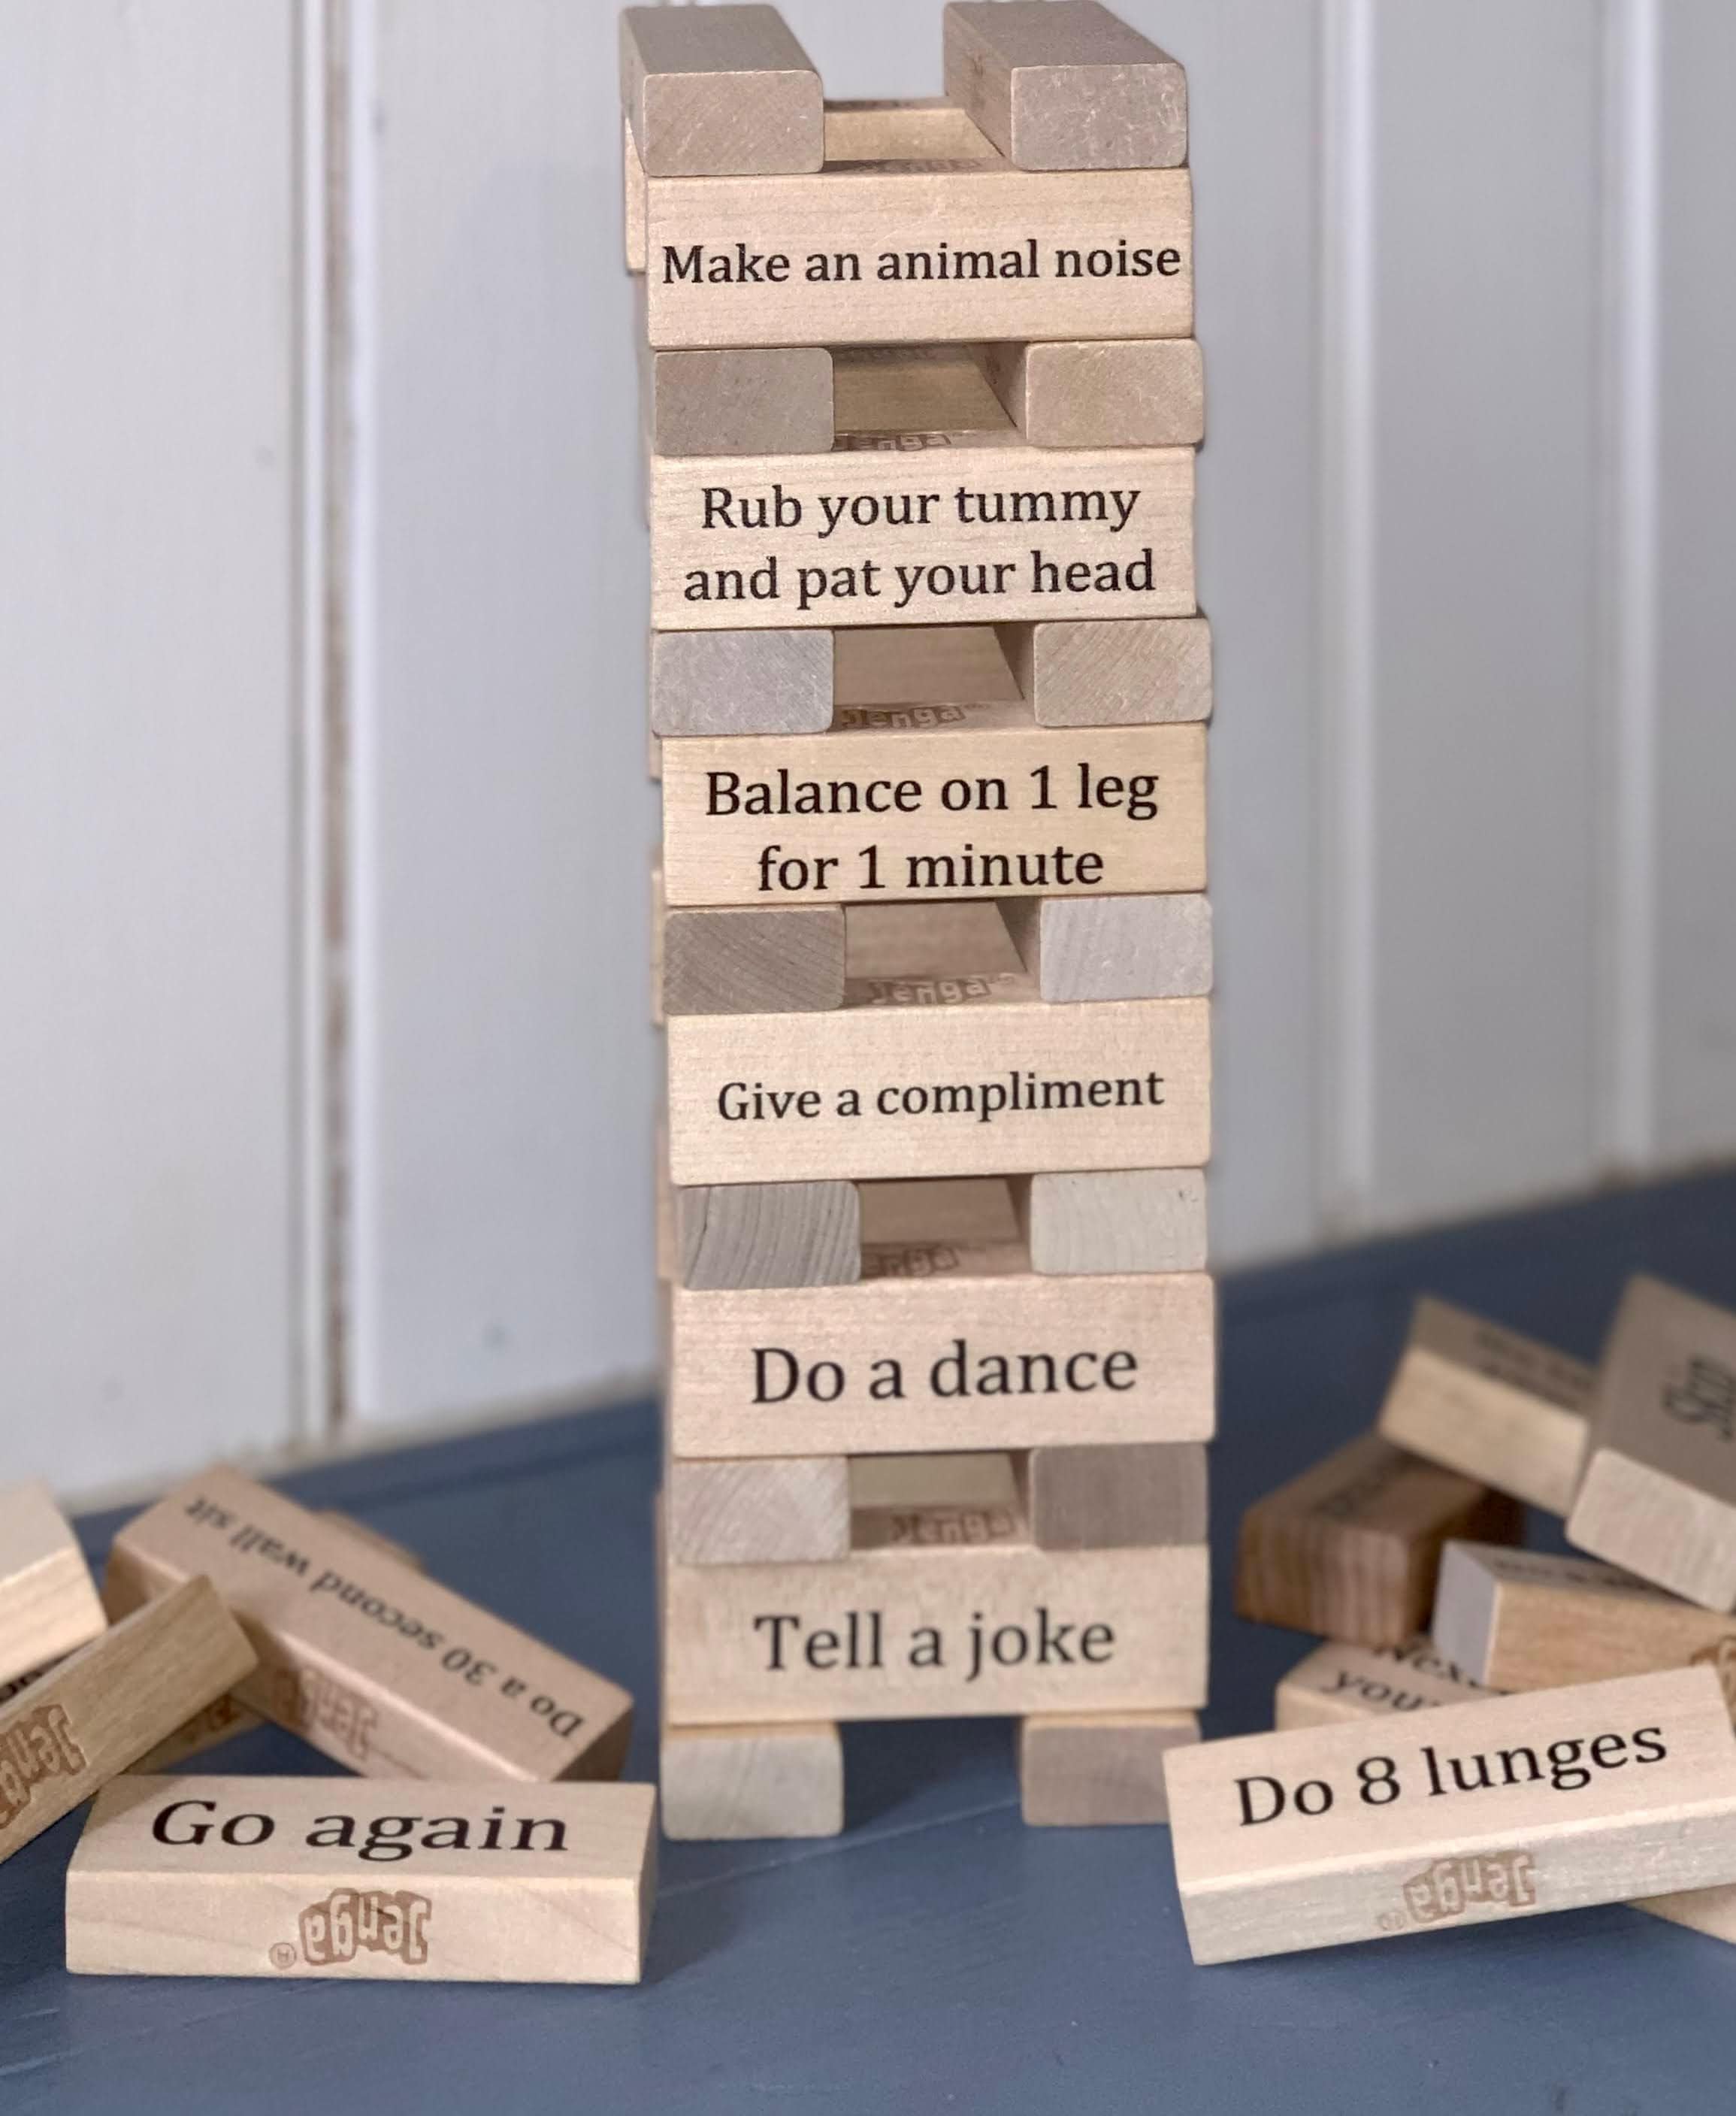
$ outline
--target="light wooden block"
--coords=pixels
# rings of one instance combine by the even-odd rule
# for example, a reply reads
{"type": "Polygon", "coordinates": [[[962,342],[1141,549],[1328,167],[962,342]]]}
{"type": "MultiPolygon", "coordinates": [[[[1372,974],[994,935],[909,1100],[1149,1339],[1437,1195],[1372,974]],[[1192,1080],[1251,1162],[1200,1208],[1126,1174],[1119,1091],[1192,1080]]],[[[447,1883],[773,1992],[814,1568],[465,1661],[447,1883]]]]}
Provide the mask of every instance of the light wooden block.
{"type": "Polygon", "coordinates": [[[656,736],[796,734],[823,731],[830,723],[833,709],[832,643],[828,635],[809,629],[654,632],[649,646],[650,724],[656,736]]]}
{"type": "Polygon", "coordinates": [[[765,5],[723,5],[701,8],[627,7],[619,18],[622,99],[646,171],[653,177],[684,178],[818,172],[824,155],[824,98],[819,75],[774,7],[765,5]]]}
{"type": "Polygon", "coordinates": [[[1379,1431],[1396,1444],[1557,1515],[1566,1514],[1578,1480],[1596,1377],[1593,1369],[1557,1350],[1426,1295],[1417,1303],[1409,1336],[1379,1417],[1379,1431]]]}
{"type": "Polygon", "coordinates": [[[619,1771],[631,1728],[631,1699],[619,1687],[238,1472],[219,1467],[190,1480],[118,1532],[109,1559],[103,1593],[112,1615],[122,1615],[199,1571],[209,1574],[258,1651],[259,1667],[236,1687],[242,1704],[287,1727],[327,1755],[368,1776],[521,1779],[609,1777],[619,1771]]]}
{"type": "Polygon", "coordinates": [[[666,1413],[674,1454],[707,1459],[787,1455],[944,1452],[1045,1445],[1202,1441],[1213,1432],[1215,1319],[1213,1284],[1203,1273],[1164,1276],[884,1278],[852,1287],[717,1294],[675,1290],[671,1297],[673,1363],[666,1413]]]}
{"type": "Polygon", "coordinates": [[[1206,884],[1206,734],[1201,725],[1054,731],[1030,724],[976,724],[908,732],[881,729],[756,741],[695,738],[668,744],[664,761],[663,876],[670,905],[775,905],[1045,896],[1052,978],[1072,997],[1160,996],[1094,988],[1165,982],[1201,991],[1210,988],[1210,919],[1203,897],[1141,897],[1133,892],[1201,890],[1206,884]]]}
{"type": "Polygon", "coordinates": [[[1031,1541],[1013,1458],[1004,1451],[864,1456],[849,1465],[852,1546],[856,1550],[1027,1543],[1031,1541]]]}
{"type": "Polygon", "coordinates": [[[670,1460],[664,1472],[664,1524],[669,1555],[673,1562],[692,1565],[823,1561],[847,1557],[852,1546],[849,1464],[843,1456],[760,1460],[670,1460]]]}
{"type": "Polygon", "coordinates": [[[671,1191],[677,1283],[696,1291],[853,1284],[861,1275],[861,1237],[858,1191],[847,1181],[700,1185],[671,1191]]]}
{"type": "Polygon", "coordinates": [[[1570,1542],[1706,1608],[1728,1612],[1736,1608],[1736,1314],[1642,1276],[1628,1281],[1600,1368],[1584,1470],[1566,1526],[1570,1542]]]}
{"type": "Polygon", "coordinates": [[[1087,616],[1121,619],[1191,614],[1195,608],[1193,523],[1194,454],[1191,449],[1040,450],[962,434],[931,448],[751,459],[657,457],[650,461],[652,623],[658,631],[950,623],[1087,616]]]}
{"type": "Polygon", "coordinates": [[[207,1578],[194,1578],[113,1626],[39,1677],[0,1714],[0,1861],[8,1857],[117,1775],[188,1716],[232,1687],[255,1666],[252,1649],[207,1578]]]}
{"type": "Polygon", "coordinates": [[[1050,1173],[1032,1175],[1024,1194],[1031,1268],[1044,1274],[1086,1274],[1203,1271],[1207,1261],[1207,1206],[1205,1171],[1183,1169],[1050,1173]]]}
{"type": "Polygon", "coordinates": [[[1212,698],[1210,630],[1207,619],[1199,617],[1123,619],[1114,623],[1066,620],[1009,627],[1001,634],[1013,673],[1040,724],[1057,727],[1201,721],[1211,716],[1212,698]]]}
{"type": "Polygon", "coordinates": [[[826,163],[979,162],[996,165],[1004,158],[963,111],[944,97],[919,99],[830,99],[825,106],[825,157],[826,163]]]}
{"type": "Polygon", "coordinates": [[[1036,982],[1026,973],[996,902],[955,900],[935,905],[854,904],[847,907],[847,1005],[865,1006],[956,1005],[976,998],[1035,1000],[1036,982]],[[893,988],[902,984],[947,983],[950,979],[958,989],[899,993],[893,988]]]}
{"type": "Polygon", "coordinates": [[[844,1822],[843,1755],[836,1723],[664,1727],[659,1774],[663,1830],[672,1842],[829,1837],[840,1833],[844,1822]]]}
{"type": "Polygon", "coordinates": [[[1476,1701],[1497,1693],[1472,1680],[1426,1636],[1420,1634],[1397,1646],[1371,1648],[1332,1641],[1321,1645],[1290,1671],[1276,1686],[1274,1724],[1278,1732],[1476,1701]]]}
{"type": "Polygon", "coordinates": [[[1197,1714],[1185,1710],[1112,1714],[1029,1715],[1022,1721],[1019,1733],[1018,1769],[1022,1820],[1029,1826],[1082,1827],[1164,1824],[1169,1819],[1163,1759],[1172,1748],[1199,1741],[1197,1714]]]}
{"type": "Polygon", "coordinates": [[[622,196],[623,209],[623,258],[629,274],[643,275],[646,269],[645,174],[633,136],[630,118],[622,114],[623,158],[622,196]]]}
{"type": "Polygon", "coordinates": [[[841,347],[834,357],[834,421],[829,443],[841,448],[859,449],[891,439],[905,447],[921,439],[970,433],[993,433],[1010,443],[1017,438],[1011,416],[992,385],[977,349],[960,345],[899,346],[841,347]]]}
{"type": "MultiPolygon", "coordinates": [[[[1009,932],[1045,1001],[1058,1002],[1196,996],[1210,993],[1213,983],[1212,921],[1209,898],[1198,895],[1110,895],[1072,898],[1022,898],[1006,902],[1004,913],[1009,932]]],[[[1204,732],[1176,728],[1174,734],[1204,732]]]]}
{"type": "Polygon", "coordinates": [[[845,926],[842,908],[812,904],[798,908],[737,909],[665,908],[659,922],[662,1015],[765,1014],[824,1010],[843,1005],[845,984],[845,926]]]}
{"type": "Polygon", "coordinates": [[[1095,0],[954,0],[944,10],[945,90],[1013,164],[1026,170],[1131,169],[1174,167],[1187,159],[1187,103],[1185,71],[1177,61],[1095,0]]]}
{"type": "Polygon", "coordinates": [[[1711,1672],[1695,1668],[1440,1708],[1418,1715],[1317,1727],[1177,1749],[1166,1760],[1177,1878],[1193,1958],[1201,1964],[1461,1926],[1736,1880],[1736,1739],[1711,1672]]]}
{"type": "Polygon", "coordinates": [[[665,1707],[673,1724],[994,1715],[1035,1712],[1197,1708],[1205,1695],[1208,1582],[1205,1547],[1053,1554],[1012,1543],[935,1549],[884,1547],[824,1565],[665,1568],[665,1707]]]}
{"type": "Polygon", "coordinates": [[[1025,1493],[1033,1540],[1042,1548],[1069,1550],[1204,1543],[1207,1536],[1206,1449],[1200,1443],[1147,1442],[1126,1445],[1034,1447],[1026,1461],[1025,1493]]]}
{"type": "Polygon", "coordinates": [[[1523,1520],[1516,1502],[1457,1474],[1421,1461],[1370,1433],[1359,1438],[1248,1508],[1242,1524],[1235,1584],[1235,1608],[1240,1616],[1369,1646],[1396,1645],[1427,1626],[1442,1547],[1449,1539],[1517,1541],[1523,1520]]]}
{"type": "Polygon", "coordinates": [[[1021,436],[1033,446],[1060,448],[1192,446],[1202,442],[1205,428],[1203,362],[1198,342],[1190,338],[1139,341],[993,345],[981,349],[985,377],[1021,436]]]}
{"type": "Polygon", "coordinates": [[[1540,1689],[1683,1666],[1706,1664],[1717,1674],[1736,1714],[1736,1625],[1597,1560],[1453,1542],[1444,1552],[1433,1623],[1435,1644],[1475,1678],[1504,1690],[1540,1689]]]}
{"type": "Polygon", "coordinates": [[[880,1003],[824,1014],[673,1018],[668,1026],[670,1169],[677,1184],[905,1177],[1205,1165],[1210,1150],[1210,1002],[1203,999],[1088,1003],[1063,1008],[963,991],[901,1004],[894,990],[880,1003]]]}
{"type": "Polygon", "coordinates": [[[777,345],[925,344],[1189,337],[1193,329],[1192,188],[1186,169],[1051,174],[1021,172],[1000,162],[953,162],[939,166],[834,165],[818,175],[727,178],[697,183],[647,177],[645,284],[649,342],[656,347],[777,345]]]}
{"type": "Polygon", "coordinates": [[[838,631],[834,633],[834,729],[843,730],[1007,727],[1032,724],[999,630],[990,624],[948,626],[893,626],[838,631]],[[946,707],[946,711],[895,717],[872,708],[946,707]],[[1007,713],[985,710],[997,706],[1018,709],[1007,713]]]}
{"type": "Polygon", "coordinates": [[[1008,1180],[1000,1178],[961,1178],[868,1184],[861,1187],[863,1220],[861,1276],[870,1281],[889,1277],[999,1276],[1027,1272],[1030,1264],[1008,1180]]]}
{"type": "Polygon", "coordinates": [[[106,1622],[101,1602],[75,1532],[44,1484],[30,1482],[0,1487],[0,1683],[38,1670],[89,1642],[103,1631],[106,1622]]]}
{"type": "Polygon", "coordinates": [[[471,1782],[204,1776],[117,1778],[97,1800],[67,1872],[67,1968],[80,1974],[613,1985],[640,1980],[654,1893],[655,1791],[647,1785],[479,1786],[471,1782]]]}
{"type": "Polygon", "coordinates": [[[831,448],[834,431],[833,359],[823,347],[645,352],[643,373],[647,436],[651,452],[659,456],[741,457],[822,451],[831,448]]]}

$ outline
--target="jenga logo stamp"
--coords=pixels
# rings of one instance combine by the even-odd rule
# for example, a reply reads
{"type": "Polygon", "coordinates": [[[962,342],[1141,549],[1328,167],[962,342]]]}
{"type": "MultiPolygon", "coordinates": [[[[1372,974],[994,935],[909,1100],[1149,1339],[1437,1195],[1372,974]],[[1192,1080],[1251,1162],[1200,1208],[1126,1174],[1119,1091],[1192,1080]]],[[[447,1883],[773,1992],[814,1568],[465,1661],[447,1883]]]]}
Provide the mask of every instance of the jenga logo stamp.
{"type": "Polygon", "coordinates": [[[1403,1884],[1405,1911],[1416,1925],[1431,1925],[1447,1921],[1485,1903],[1526,1907],[1536,1902],[1533,1856],[1528,1851],[1520,1850],[1435,1860],[1403,1884]]]}
{"type": "Polygon", "coordinates": [[[1728,1635],[1712,1644],[1699,1649],[1691,1655],[1689,1665],[1709,1665],[1716,1675],[1722,1690],[1727,1709],[1736,1718],[1736,1635],[1728,1635]]]}
{"type": "Polygon", "coordinates": [[[1736,1435],[1736,1372],[1710,1357],[1690,1356],[1680,1377],[1665,1389],[1662,1400],[1665,1413],[1687,1424],[1714,1425],[1720,1438],[1729,1442],[1736,1435]]]}
{"type": "MultiPolygon", "coordinates": [[[[311,1967],[328,1968],[348,1963],[362,1950],[394,1956],[408,1966],[420,1966],[428,1961],[427,1930],[432,1907],[429,1898],[409,1891],[359,1890],[344,1888],[307,1907],[299,1916],[300,1958],[311,1967]]],[[[298,1959],[296,1946],[281,1942],[270,1950],[273,1966],[287,1969],[298,1959]]]]}
{"type": "Polygon", "coordinates": [[[73,1734],[63,1706],[50,1703],[18,1714],[0,1735],[0,1829],[9,1826],[28,1806],[39,1785],[56,1777],[73,1774],[86,1769],[87,1760],[73,1734]]]}
{"type": "Polygon", "coordinates": [[[307,1668],[279,1668],[271,1672],[271,1716],[295,1732],[308,1736],[324,1735],[359,1763],[366,1763],[370,1753],[370,1737],[378,1720],[374,1709],[354,1692],[317,1670],[307,1668]]]}

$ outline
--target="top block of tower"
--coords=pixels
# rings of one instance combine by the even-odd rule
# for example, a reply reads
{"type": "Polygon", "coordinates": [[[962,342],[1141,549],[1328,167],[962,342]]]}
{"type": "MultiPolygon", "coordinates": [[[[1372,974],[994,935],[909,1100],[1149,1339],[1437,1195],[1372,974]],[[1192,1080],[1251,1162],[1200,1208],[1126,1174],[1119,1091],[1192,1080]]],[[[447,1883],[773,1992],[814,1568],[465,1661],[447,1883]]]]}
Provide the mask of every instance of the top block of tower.
{"type": "Polygon", "coordinates": [[[1016,167],[1031,171],[1173,168],[1187,160],[1187,115],[1185,74],[1182,65],[1094,0],[954,0],[944,10],[944,76],[946,92],[1016,167]]]}
{"type": "Polygon", "coordinates": [[[711,177],[816,172],[824,163],[824,113],[820,76],[775,9],[769,5],[728,5],[714,7],[629,7],[621,18],[621,87],[628,122],[645,174],[653,177],[711,177]]]}

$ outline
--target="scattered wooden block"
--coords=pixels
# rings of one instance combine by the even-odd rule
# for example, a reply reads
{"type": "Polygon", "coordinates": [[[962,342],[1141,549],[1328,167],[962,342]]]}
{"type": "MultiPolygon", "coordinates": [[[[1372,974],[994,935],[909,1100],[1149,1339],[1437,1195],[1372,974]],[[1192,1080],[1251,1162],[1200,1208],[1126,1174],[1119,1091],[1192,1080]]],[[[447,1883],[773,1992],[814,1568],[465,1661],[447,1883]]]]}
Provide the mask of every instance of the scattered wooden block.
{"type": "Polygon", "coordinates": [[[1203,363],[1197,340],[1183,338],[994,345],[982,348],[985,375],[1019,434],[1032,446],[1059,448],[1194,446],[1203,441],[1205,426],[1203,363]]]}
{"type": "Polygon", "coordinates": [[[668,1027],[670,1169],[677,1184],[904,1177],[916,1166],[939,1175],[1204,1165],[1210,1157],[1210,1003],[1204,999],[1086,1003],[1065,1009],[963,991],[901,1000],[893,989],[881,1003],[821,1014],[672,1018],[668,1027]]]}
{"type": "Polygon", "coordinates": [[[1199,1741],[1198,1716],[1187,1710],[1111,1714],[1048,1714],[1027,1716],[1020,1723],[1018,1767],[1022,1820],[1029,1826],[1082,1827],[1162,1824],[1169,1819],[1163,1758],[1174,1747],[1199,1741]]]}
{"type": "Polygon", "coordinates": [[[824,1561],[847,1557],[852,1546],[849,1464],[842,1455],[759,1460],[670,1460],[665,1469],[664,1522],[671,1560],[691,1565],[824,1561]]]}
{"type": "Polygon", "coordinates": [[[45,1485],[37,1481],[0,1487],[0,1683],[34,1672],[90,1641],[103,1631],[106,1622],[101,1602],[74,1530],[45,1485]]]}
{"type": "Polygon", "coordinates": [[[820,170],[824,154],[824,98],[819,75],[773,6],[724,5],[691,10],[631,6],[620,16],[621,88],[623,104],[647,173],[659,177],[703,177],[810,172],[820,170]]]}
{"type": "Polygon", "coordinates": [[[1228,1961],[1621,1901],[1644,1888],[1656,1892],[1736,1882],[1736,1739],[1711,1672],[1695,1668],[1440,1708],[1418,1715],[1310,1727],[1175,1750],[1166,1759],[1176,1875],[1195,1962],[1228,1961]]]}
{"type": "Polygon", "coordinates": [[[779,457],[737,468],[709,458],[653,457],[649,463],[653,624],[659,631],[967,623],[1086,616],[1123,619],[1194,613],[1193,531],[1194,452],[1191,449],[1036,450],[984,435],[956,435],[945,447],[779,457]]]}
{"type": "Polygon", "coordinates": [[[675,1290],[671,1299],[673,1359],[667,1410],[671,1449],[676,1456],[708,1459],[788,1455],[944,1452],[1054,1444],[1205,1440],[1213,1431],[1215,1319],[1212,1282],[1202,1273],[1155,1277],[887,1277],[852,1287],[717,1294],[675,1290]]]}
{"type": "Polygon", "coordinates": [[[1130,169],[1175,167],[1187,159],[1187,103],[1185,71],[1178,62],[1095,0],[954,0],[944,10],[945,91],[1015,166],[1027,170],[1130,169]]]}
{"type": "Polygon", "coordinates": [[[1398,1645],[1376,1649],[1332,1641],[1322,1644],[1288,1672],[1277,1686],[1274,1700],[1274,1727],[1279,1732],[1479,1700],[1497,1693],[1472,1680],[1425,1635],[1419,1635],[1398,1645]]]}
{"type": "Polygon", "coordinates": [[[1210,632],[1208,619],[1198,615],[1173,618],[1123,618],[1111,623],[1062,619],[1006,628],[1002,637],[1013,670],[1039,724],[1058,727],[1197,721],[1210,718],[1212,702],[1210,632]]]}
{"type": "Polygon", "coordinates": [[[824,347],[757,347],[723,350],[644,351],[642,371],[647,437],[653,454],[668,457],[740,457],[822,451],[831,448],[834,431],[833,360],[824,347]]]}
{"type": "Polygon", "coordinates": [[[1207,1260],[1206,1188],[1204,1171],[1181,1169],[1048,1173],[1032,1175],[1025,1190],[1025,1218],[1031,1270],[1048,1274],[1201,1272],[1207,1260]]]}
{"type": "Polygon", "coordinates": [[[663,1015],[765,1014],[825,1010],[843,1005],[845,984],[845,930],[843,908],[815,904],[796,908],[709,910],[665,908],[660,921],[660,985],[663,1015]]]}
{"type": "Polygon", "coordinates": [[[823,1565],[665,1568],[665,1709],[675,1725],[971,1716],[1039,1712],[1196,1708],[1204,1700],[1206,1653],[1207,1566],[1205,1546],[1056,1554],[1008,1543],[935,1549],[884,1547],[823,1565]]]}
{"type": "Polygon", "coordinates": [[[1013,1458],[1003,1451],[870,1456],[857,1458],[849,1465],[852,1547],[858,1551],[895,1548],[927,1548],[1031,1542],[1013,1458]]]}
{"type": "Polygon", "coordinates": [[[38,1678],[0,1714],[0,1861],[8,1857],[118,1774],[190,1714],[227,1690],[255,1666],[253,1651],[206,1578],[194,1578],[102,1634],[38,1678]]]}
{"type": "Polygon", "coordinates": [[[953,161],[939,165],[833,165],[819,174],[677,182],[649,174],[646,186],[647,310],[649,340],[654,347],[963,343],[1187,337],[1193,331],[1192,186],[1186,169],[1029,174],[995,162],[953,161]]]}
{"type": "Polygon", "coordinates": [[[935,99],[829,100],[825,106],[825,158],[827,163],[980,162],[999,164],[1003,158],[964,111],[944,98],[935,99]]]}
{"type": "Polygon", "coordinates": [[[1578,1479],[1595,1378],[1593,1370],[1560,1352],[1430,1296],[1417,1303],[1409,1337],[1380,1414],[1379,1430],[1394,1443],[1559,1516],[1566,1513],[1578,1479]]]}
{"type": "Polygon", "coordinates": [[[663,876],[671,906],[826,904],[1045,896],[1050,922],[1056,978],[1086,996],[1145,996],[1084,989],[1087,986],[1166,981],[1210,989],[1210,917],[1202,896],[1137,896],[1132,892],[1201,890],[1206,881],[1206,738],[1201,725],[1054,731],[1026,724],[832,733],[757,742],[748,754],[737,740],[691,738],[669,744],[664,761],[663,876]],[[1118,980],[1106,968],[1112,953],[1131,964],[1118,980]],[[968,813],[958,812],[960,789],[968,795],[968,813]]]}
{"type": "Polygon", "coordinates": [[[624,1690],[240,1473],[220,1467],[191,1480],[122,1529],[113,1546],[103,1589],[111,1615],[122,1615],[199,1571],[209,1574],[257,1649],[259,1668],[235,1686],[243,1704],[296,1732],[317,1749],[368,1776],[525,1779],[612,1776],[620,1769],[631,1727],[631,1700],[624,1690]]]}
{"type": "Polygon", "coordinates": [[[1036,979],[1042,999],[1054,1002],[1196,996],[1210,994],[1214,982],[1210,901],[1203,895],[1117,895],[1067,899],[1026,897],[1006,900],[1003,913],[1026,967],[1036,979]]]}
{"type": "Polygon", "coordinates": [[[1072,1550],[1205,1543],[1208,1535],[1206,1447],[1199,1443],[1147,1442],[1105,1446],[1048,1446],[1031,1447],[1026,1465],[1026,1498],[1033,1540],[1043,1549],[1072,1550]]]}
{"type": "Polygon", "coordinates": [[[1494,1542],[1518,1540],[1523,1519],[1515,1502],[1450,1471],[1422,1462],[1371,1433],[1357,1438],[1249,1508],[1242,1520],[1235,1585],[1235,1608],[1241,1616],[1368,1646],[1397,1645],[1427,1626],[1442,1547],[1450,1539],[1494,1542]]]}
{"type": "Polygon", "coordinates": [[[655,1791],[647,1785],[487,1786],[288,1777],[120,1778],[99,1797],[67,1873],[67,1967],[74,1973],[622,1984],[640,1980],[654,1893],[655,1791]]]}
{"type": "Polygon", "coordinates": [[[803,734],[824,730],[833,716],[832,642],[824,633],[809,630],[771,629],[653,633],[649,656],[651,728],[658,737],[803,734]]]}
{"type": "Polygon", "coordinates": [[[664,1727],[659,1772],[663,1830],[673,1842],[825,1837],[840,1833],[844,1819],[843,1746],[836,1722],[664,1727]]]}
{"type": "Polygon", "coordinates": [[[861,1239],[858,1193],[852,1183],[830,1182],[698,1185],[672,1191],[676,1282],[696,1291],[853,1284],[861,1275],[861,1239]]]}
{"type": "Polygon", "coordinates": [[[1449,1543],[1443,1554],[1433,1625],[1435,1644],[1476,1679],[1505,1690],[1539,1689],[1704,1663],[1717,1672],[1736,1713],[1736,1630],[1729,1621],[1596,1560],[1484,1546],[1467,1541],[1449,1543]]]}
{"type": "Polygon", "coordinates": [[[1600,1368],[1583,1474],[1566,1526],[1570,1542],[1706,1608],[1728,1612],[1736,1608],[1736,1314],[1642,1276],[1628,1281],[1600,1368]]]}

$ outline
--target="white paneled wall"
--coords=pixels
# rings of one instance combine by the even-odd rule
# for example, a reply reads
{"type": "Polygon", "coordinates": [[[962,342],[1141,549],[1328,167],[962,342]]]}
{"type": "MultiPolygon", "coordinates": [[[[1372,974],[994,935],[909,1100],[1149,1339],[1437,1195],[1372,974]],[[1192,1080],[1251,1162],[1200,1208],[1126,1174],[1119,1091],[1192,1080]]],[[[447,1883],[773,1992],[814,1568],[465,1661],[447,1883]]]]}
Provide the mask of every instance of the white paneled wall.
{"type": "MultiPolygon", "coordinates": [[[[338,1422],[377,1428],[570,1396],[645,1366],[652,1352],[647,1143],[654,1071],[645,1019],[641,543],[627,283],[619,269],[613,9],[602,0],[19,1],[0,25],[0,910],[9,999],[0,1030],[0,1366],[23,1463],[82,1485],[338,1422]]],[[[1201,582],[1219,643],[1213,843],[1221,948],[1219,1256],[1227,1263],[1736,1151],[1736,299],[1727,267],[1736,212],[1736,8],[1695,0],[1120,0],[1189,66],[1210,430],[1201,476],[1201,582]]],[[[939,0],[788,0],[785,12],[839,95],[931,94],[939,85],[939,0]]]]}

